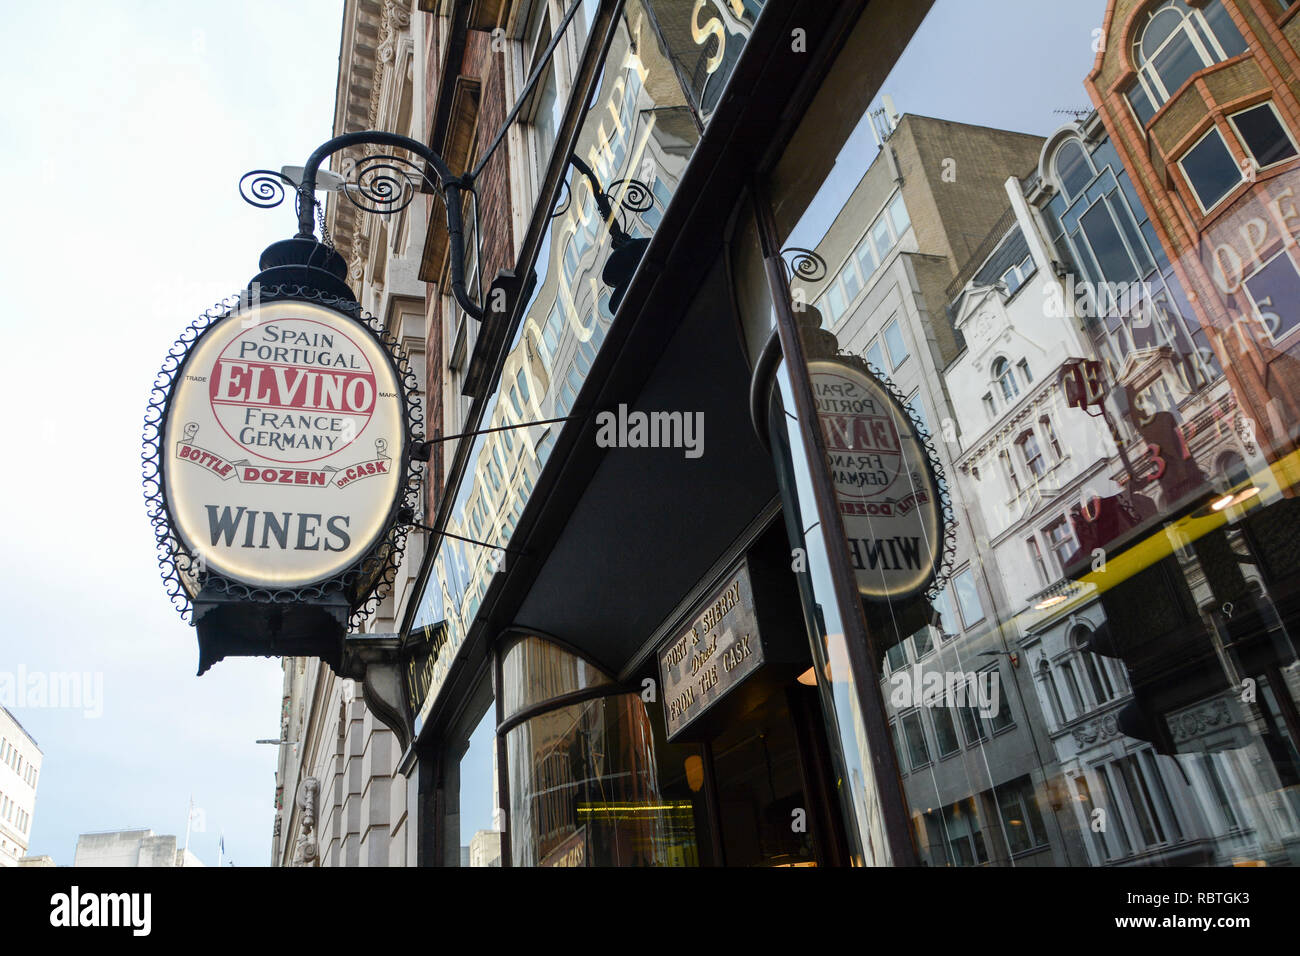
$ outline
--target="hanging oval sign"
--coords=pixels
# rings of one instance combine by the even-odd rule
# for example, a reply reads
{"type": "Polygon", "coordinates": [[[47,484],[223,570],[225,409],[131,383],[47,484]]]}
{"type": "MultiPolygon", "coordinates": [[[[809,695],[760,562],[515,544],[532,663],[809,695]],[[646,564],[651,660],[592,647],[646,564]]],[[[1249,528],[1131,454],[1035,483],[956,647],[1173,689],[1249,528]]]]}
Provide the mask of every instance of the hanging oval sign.
{"type": "Polygon", "coordinates": [[[370,591],[380,575],[357,568],[377,553],[395,530],[397,510],[408,499],[407,453],[415,423],[413,379],[399,350],[359,318],[319,301],[281,299],[230,310],[207,326],[180,359],[165,397],[156,454],[159,484],[174,551],[180,582],[192,597],[200,584],[221,579],[274,595],[316,587],[350,572],[370,591]]]}
{"type": "Polygon", "coordinates": [[[939,575],[948,553],[949,522],[939,481],[940,469],[919,432],[919,426],[889,386],[870,371],[865,361],[845,356],[810,360],[808,365],[831,478],[860,595],[871,600],[902,600],[926,591],[939,575]]]}

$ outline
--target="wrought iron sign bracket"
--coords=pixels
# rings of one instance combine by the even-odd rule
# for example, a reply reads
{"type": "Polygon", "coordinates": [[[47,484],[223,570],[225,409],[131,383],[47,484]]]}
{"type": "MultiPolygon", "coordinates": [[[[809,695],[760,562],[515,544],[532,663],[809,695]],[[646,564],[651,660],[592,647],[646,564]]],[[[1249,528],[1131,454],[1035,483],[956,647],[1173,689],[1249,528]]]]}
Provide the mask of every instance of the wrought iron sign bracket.
{"type": "MultiPolygon", "coordinates": [[[[355,182],[344,181],[339,188],[351,203],[365,211],[389,216],[406,208],[418,191],[407,176],[412,173],[439,193],[446,211],[452,294],[467,314],[481,321],[486,310],[470,296],[466,285],[464,235],[461,206],[464,191],[474,192],[474,173],[454,176],[439,154],[420,141],[399,134],[372,129],[342,134],[323,143],[310,155],[297,182],[282,173],[263,169],[250,171],[240,179],[240,192],[245,201],[262,209],[277,206],[283,201],[286,184],[295,188],[298,224],[297,239],[315,241],[316,190],[322,164],[335,153],[354,146],[383,146],[413,154],[424,160],[433,174],[400,154],[374,154],[360,159],[347,172],[355,175],[355,182]]],[[[489,289],[488,300],[497,312],[503,299],[511,305],[512,284],[498,276],[489,289]]]]}

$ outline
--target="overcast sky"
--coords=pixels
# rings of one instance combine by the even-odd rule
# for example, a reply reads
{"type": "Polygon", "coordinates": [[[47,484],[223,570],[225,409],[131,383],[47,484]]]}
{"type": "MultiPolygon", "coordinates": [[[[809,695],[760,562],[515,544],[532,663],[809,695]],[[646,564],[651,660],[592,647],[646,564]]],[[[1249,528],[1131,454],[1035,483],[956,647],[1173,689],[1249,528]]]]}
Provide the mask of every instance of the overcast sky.
{"type": "MultiPolygon", "coordinates": [[[[3,318],[6,453],[0,475],[0,599],[0,674],[88,674],[104,688],[99,717],[80,709],[12,707],[45,754],[29,850],[71,865],[78,833],[145,826],[183,839],[190,796],[201,812],[189,846],[211,866],[220,832],[237,865],[269,863],[276,749],[253,740],[278,736],[281,678],[278,660],[226,660],[198,679],[195,634],[169,606],[160,583],[140,488],[140,435],[150,384],[176,335],[205,308],[240,289],[252,275],[261,249],[294,231],[291,209],[258,211],[238,200],[237,181],[248,169],[301,163],[331,132],[342,0],[228,0],[222,4],[46,2],[8,5],[5,12],[0,154],[6,227],[0,234],[0,277],[10,292],[3,318]]],[[[1091,30],[1102,22],[1103,0],[943,0],[886,86],[899,110],[1044,134],[1065,120],[1051,110],[1088,106],[1081,81],[1092,61],[1091,30]]],[[[849,191],[875,149],[864,126],[858,158],[836,170],[849,191]]],[[[483,780],[468,805],[486,814],[490,793],[483,780]]]]}
{"type": "Polygon", "coordinates": [[[3,399],[6,445],[1,472],[0,672],[86,672],[103,676],[102,717],[66,709],[12,708],[45,755],[28,851],[71,865],[78,833],[143,826],[184,839],[188,799],[203,811],[189,846],[208,865],[216,864],[218,834],[224,830],[227,852],[237,865],[267,865],[273,821],[275,749],[253,740],[278,736],[281,682],[278,659],[226,660],[198,679],[194,631],[169,607],[158,575],[140,487],[141,423],[151,383],[176,335],[205,308],[240,289],[253,276],[262,248],[295,232],[291,206],[261,212],[239,201],[237,180],[248,169],[301,163],[331,132],[343,6],[341,0],[230,0],[220,3],[46,1],[4,6],[0,151],[5,228],[0,233],[0,274],[9,297],[4,311],[3,399]]]}

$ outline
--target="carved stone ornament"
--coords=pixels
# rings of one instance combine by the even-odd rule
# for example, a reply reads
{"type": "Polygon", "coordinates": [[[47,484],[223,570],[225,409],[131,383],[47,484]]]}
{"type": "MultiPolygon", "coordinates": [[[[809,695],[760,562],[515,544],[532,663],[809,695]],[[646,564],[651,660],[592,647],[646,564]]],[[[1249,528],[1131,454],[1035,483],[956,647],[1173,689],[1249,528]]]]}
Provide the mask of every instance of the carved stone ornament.
{"type": "Polygon", "coordinates": [[[316,815],[319,790],[319,781],[313,777],[307,777],[300,784],[295,802],[301,811],[301,831],[294,852],[293,867],[319,867],[319,850],[315,834],[316,815]]]}

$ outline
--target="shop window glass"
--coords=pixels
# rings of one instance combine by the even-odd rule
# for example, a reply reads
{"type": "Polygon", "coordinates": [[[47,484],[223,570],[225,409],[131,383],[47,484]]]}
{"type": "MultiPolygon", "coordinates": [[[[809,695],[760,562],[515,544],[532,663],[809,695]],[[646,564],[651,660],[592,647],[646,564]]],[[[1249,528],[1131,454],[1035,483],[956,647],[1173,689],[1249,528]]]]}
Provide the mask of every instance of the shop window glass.
{"type": "Polygon", "coordinates": [[[620,694],[576,703],[532,718],[505,732],[511,809],[510,847],[514,866],[664,866],[689,862],[690,855],[682,852],[684,843],[694,846],[694,811],[690,800],[665,800],[658,784],[652,730],[640,695],[620,694]]]}
{"type": "Polygon", "coordinates": [[[1244,282],[1244,286],[1262,323],[1274,339],[1279,339],[1287,335],[1300,324],[1300,274],[1288,253],[1284,251],[1273,258],[1262,268],[1244,282]]]}
{"type": "Polygon", "coordinates": [[[611,680],[587,661],[540,637],[529,635],[515,641],[502,658],[502,697],[504,718],[509,719],[521,711],[547,702],[561,696],[611,684],[611,680]]]}
{"type": "MultiPolygon", "coordinates": [[[[772,170],[760,171],[759,192],[772,228],[771,248],[815,248],[830,264],[855,259],[865,274],[906,228],[889,207],[868,226],[868,245],[831,227],[861,218],[885,195],[942,195],[945,208],[927,217],[922,253],[957,286],[912,307],[906,282],[884,290],[831,329],[843,350],[865,355],[882,372],[898,364],[884,331],[896,314],[919,345],[899,383],[911,392],[924,380],[927,420],[959,422],[960,443],[936,442],[958,525],[954,574],[923,607],[908,597],[838,594],[840,611],[860,609],[874,673],[930,651],[926,665],[978,667],[1015,650],[1033,663],[1000,668],[1001,705],[995,715],[921,708],[921,730],[934,770],[914,771],[919,741],[899,716],[893,742],[851,732],[840,707],[837,740],[862,754],[862,739],[894,751],[870,756],[905,767],[906,829],[926,863],[981,862],[969,824],[981,822],[990,862],[1040,852],[1054,864],[1297,862],[1300,811],[1275,820],[1269,802],[1300,776],[1300,760],[1285,736],[1300,696],[1282,681],[1268,682],[1279,700],[1240,704],[1215,732],[1204,721],[1221,703],[1210,690],[1275,665],[1287,674],[1298,665],[1294,647],[1257,643],[1259,620],[1282,619],[1289,633],[1300,562],[1282,541],[1300,539],[1293,475],[1295,397],[1284,335],[1300,324],[1300,275],[1281,246],[1284,228],[1267,208],[1297,175],[1284,164],[1246,190],[1234,149],[1264,164],[1292,162],[1295,147],[1269,104],[1253,104],[1193,142],[1164,182],[1128,176],[1150,152],[1142,142],[1110,138],[1091,114],[1047,156],[1033,143],[998,169],[994,189],[976,188],[959,168],[946,181],[907,150],[928,136],[956,156],[966,136],[995,139],[996,115],[954,98],[947,113],[905,114],[890,142],[905,182],[875,146],[866,112],[881,86],[916,103],[935,100],[914,77],[982,87],[978,103],[1032,103],[1043,123],[1028,131],[1050,137],[1064,96],[1086,103],[1085,83],[1098,57],[1051,75],[971,76],[937,58],[958,3],[938,0],[929,15],[904,25],[893,7],[890,28],[916,30],[911,43],[877,84],[861,79],[860,62],[835,62],[815,102],[772,170]],[[951,335],[973,273],[985,268],[1020,296],[1006,303],[1009,340],[951,335]],[[1013,225],[1049,256],[1039,261],[1043,283],[1066,291],[1068,308],[1038,310],[1024,298],[1031,259],[967,262],[975,250],[995,250],[1013,225]],[[1205,518],[1227,446],[1242,456],[1237,481],[1258,483],[1257,505],[1235,509],[1217,525],[1205,518]],[[1057,402],[1057,370],[1071,357],[1099,363],[1106,410],[1057,402]],[[1193,200],[1220,215],[1202,233],[1165,230],[1146,213],[1193,200]],[[1198,609],[1249,592],[1261,618],[1209,622],[1198,609]],[[1074,643],[1074,621],[1099,622],[1096,652],[1074,643]],[[1178,554],[1168,555],[1169,524],[1194,538],[1178,554]],[[1254,452],[1239,447],[1238,422],[1255,422],[1254,452]],[[1018,187],[1031,214],[1016,201],[1004,222],[1002,194],[1018,187]],[[1093,728],[1113,715],[1117,732],[1089,740],[1093,728]],[[1037,478],[1049,471],[1063,490],[1051,498],[1037,478]],[[1101,552],[1109,563],[1104,573],[1077,559],[1101,552]],[[1241,363],[1224,377],[1215,350],[1241,363]],[[1106,832],[1090,829],[1094,810],[1106,814],[1106,832]],[[920,628],[937,617],[937,635],[929,643],[920,628]],[[980,753],[951,760],[966,740],[980,753]],[[1167,556],[1143,564],[1153,543],[1167,556]],[[954,455],[968,472],[953,480],[954,455]],[[1118,558],[1131,549],[1141,570],[1118,558]]],[[[1141,5],[1130,39],[1143,43],[1136,86],[1101,91],[1110,117],[1125,93],[1141,121],[1150,121],[1181,83],[1245,49],[1223,2],[1157,2],[1141,5]]],[[[1061,51],[1096,20],[1062,8],[1035,25],[1035,39],[1061,51]]],[[[1099,57],[1111,76],[1128,61],[1116,22],[1099,57]]],[[[881,24],[868,4],[859,27],[864,45],[881,24]]],[[[817,541],[836,562],[835,526],[817,541]]],[[[800,531],[816,521],[801,494],[800,531]]],[[[878,694],[886,684],[870,679],[861,694],[878,694]]],[[[1006,40],[992,26],[982,42],[1006,40]]],[[[800,445],[814,472],[822,462],[800,445]]]]}
{"type": "Polygon", "coordinates": [[[1230,118],[1247,150],[1261,169],[1297,156],[1296,147],[1271,103],[1264,103],[1235,114],[1230,118]]]}
{"type": "Polygon", "coordinates": [[[1182,157],[1179,163],[1203,210],[1208,211],[1214,207],[1242,181],[1242,171],[1226,145],[1219,130],[1214,128],[1182,157]]]}

